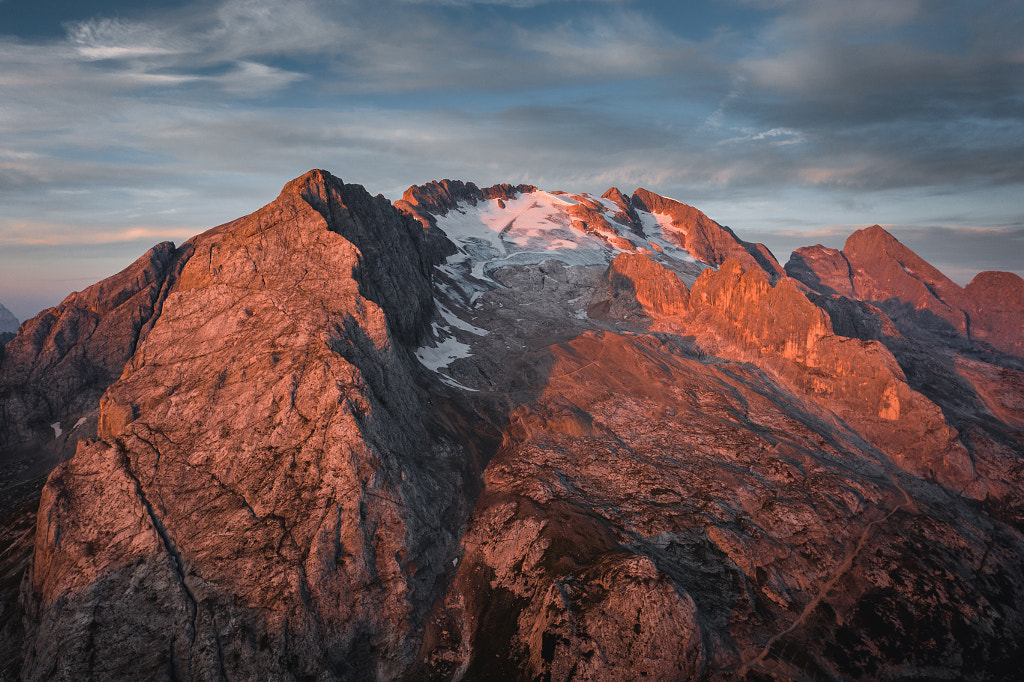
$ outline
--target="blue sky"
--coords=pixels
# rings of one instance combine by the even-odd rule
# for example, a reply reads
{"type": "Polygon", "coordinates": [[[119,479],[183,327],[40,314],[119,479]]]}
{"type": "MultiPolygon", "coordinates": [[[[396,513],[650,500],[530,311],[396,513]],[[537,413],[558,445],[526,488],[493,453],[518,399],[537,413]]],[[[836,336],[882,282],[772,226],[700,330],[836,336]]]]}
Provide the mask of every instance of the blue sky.
{"type": "Polygon", "coordinates": [[[181,240],[269,203],[287,180],[319,167],[395,201],[407,186],[444,178],[533,184],[553,190],[601,192],[613,185],[629,193],[640,185],[696,206],[749,240],[764,241],[783,263],[796,246],[818,243],[839,247],[853,229],[880,222],[962,285],[981,269],[1024,271],[1024,3],[1013,1],[901,0],[707,0],[700,2],[481,0],[278,1],[250,0],[56,2],[0,0],[0,301],[22,319],[130,263],[158,240],[181,240]]]}

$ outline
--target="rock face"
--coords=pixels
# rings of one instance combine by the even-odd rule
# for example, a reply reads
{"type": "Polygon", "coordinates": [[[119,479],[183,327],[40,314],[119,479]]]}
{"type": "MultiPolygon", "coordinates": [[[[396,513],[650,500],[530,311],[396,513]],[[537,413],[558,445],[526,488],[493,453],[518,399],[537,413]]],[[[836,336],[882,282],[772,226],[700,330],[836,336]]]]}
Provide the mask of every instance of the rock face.
{"type": "Polygon", "coordinates": [[[946,423],[938,406],[910,387],[894,356],[878,341],[835,336],[828,313],[812,304],[789,278],[780,280],[773,288],[758,269],[743,271],[737,262],[729,260],[717,271],[706,270],[694,285],[690,300],[695,318],[687,323],[703,347],[723,356],[747,360],[774,374],[784,385],[799,391],[823,408],[835,413],[867,440],[887,454],[898,466],[922,477],[932,478],[954,489],[984,497],[987,487],[978,481],[967,452],[946,423]]]}
{"type": "Polygon", "coordinates": [[[773,279],[784,274],[783,268],[765,246],[742,241],[728,228],[720,225],[695,208],[640,188],[632,196],[630,204],[633,208],[670,216],[672,229],[670,233],[688,251],[699,260],[717,266],[730,257],[735,259],[747,268],[754,267],[764,270],[767,275],[773,279]]]}
{"type": "Polygon", "coordinates": [[[24,324],[18,336],[7,344],[0,368],[0,447],[44,434],[53,422],[72,423],[95,408],[99,397],[118,376],[139,342],[148,332],[148,323],[161,305],[161,294],[183,252],[178,253],[170,242],[156,246],[119,274],[70,296],[57,307],[44,311],[24,324]]]}
{"type": "Polygon", "coordinates": [[[1020,435],[1007,407],[1019,401],[1019,375],[1024,366],[1024,282],[1011,273],[981,273],[967,289],[961,288],[878,226],[853,233],[841,252],[818,246],[796,250],[785,269],[812,290],[810,294],[846,335],[881,341],[893,354],[912,389],[924,395],[942,411],[942,420],[956,432],[956,440],[969,456],[972,465],[943,448],[950,475],[957,468],[965,475],[972,468],[979,478],[962,489],[980,498],[990,489],[1015,498],[1018,494],[1005,484],[1004,472],[1018,470],[1020,435]]]}
{"type": "Polygon", "coordinates": [[[1024,325],[1019,324],[1024,310],[1024,280],[1012,273],[982,272],[964,290],[877,225],[857,232],[850,236],[841,252],[820,246],[801,248],[794,252],[786,266],[786,272],[818,293],[869,302],[885,313],[903,335],[926,341],[937,339],[945,343],[980,342],[991,349],[1024,358],[1024,325]]]}
{"type": "Polygon", "coordinates": [[[100,403],[99,439],[82,442],[74,458],[54,471],[44,491],[30,583],[33,623],[22,672],[24,678],[157,677],[167,674],[196,679],[230,673],[251,678],[332,674],[350,678],[393,677],[415,653],[421,619],[455,551],[462,498],[456,446],[428,438],[426,394],[417,389],[400,339],[414,343],[432,309],[428,274],[416,248],[419,230],[384,203],[326,174],[314,172],[288,185],[278,200],[253,215],[199,236],[184,246],[190,253],[146,338],[100,403]]]}
{"type": "Polygon", "coordinates": [[[897,324],[925,330],[945,333],[949,331],[967,336],[969,321],[965,311],[969,306],[963,290],[940,272],[908,249],[878,225],[856,232],[848,238],[842,253],[850,264],[853,290],[857,298],[878,303],[897,324]]]}
{"type": "MultiPolygon", "coordinates": [[[[966,290],[952,289],[920,259],[877,231],[855,237],[842,253],[820,247],[798,251],[783,273],[772,257],[691,208],[645,191],[598,197],[447,181],[410,189],[396,205],[316,170],[286,185],[278,199],[255,213],[149,256],[100,287],[102,320],[156,287],[136,334],[111,335],[96,432],[51,474],[40,498],[32,548],[24,532],[0,534],[0,594],[7,679],[151,679],[493,680],[1013,678],[1024,650],[1024,373],[1011,356],[1016,299],[994,293],[1019,285],[1001,274],[982,275],[966,290]]],[[[27,365],[40,384],[61,370],[43,346],[27,365]]],[[[20,507],[4,527],[28,528],[34,512],[20,507]]],[[[25,349],[40,318],[24,325],[14,346],[25,349]]],[[[74,295],[56,320],[85,308],[74,295]]]]}
{"type": "Polygon", "coordinates": [[[852,298],[857,298],[853,286],[853,277],[849,261],[841,251],[818,245],[801,248],[793,252],[785,267],[787,275],[806,284],[816,291],[827,294],[836,294],[852,298]]]}
{"type": "Polygon", "coordinates": [[[1014,273],[989,271],[980,273],[966,286],[965,293],[969,300],[969,314],[972,321],[972,336],[1005,353],[1019,357],[1024,357],[1024,332],[1021,321],[1024,320],[1024,279],[1014,273]]]}

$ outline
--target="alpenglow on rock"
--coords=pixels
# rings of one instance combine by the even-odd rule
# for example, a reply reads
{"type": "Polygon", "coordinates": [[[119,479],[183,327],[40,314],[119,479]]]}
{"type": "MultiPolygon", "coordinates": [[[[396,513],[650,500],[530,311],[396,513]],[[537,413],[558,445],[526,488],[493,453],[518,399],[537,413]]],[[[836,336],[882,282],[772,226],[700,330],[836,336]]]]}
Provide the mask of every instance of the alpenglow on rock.
{"type": "Polygon", "coordinates": [[[962,290],[878,227],[852,236],[843,252],[813,246],[796,252],[784,269],[763,245],[748,243],[695,208],[641,189],[630,196],[613,187],[599,197],[507,184],[485,188],[449,179],[411,188],[394,204],[319,170],[288,183],[275,202],[177,246],[161,244],[128,269],[26,322],[0,365],[0,455],[31,453],[57,440],[78,448],[52,470],[36,503],[5,509],[0,660],[3,679],[658,680],[1013,678],[1024,650],[1024,365],[1019,298],[1012,274],[986,273],[962,290]],[[48,419],[68,430],[47,436],[48,419]]]}

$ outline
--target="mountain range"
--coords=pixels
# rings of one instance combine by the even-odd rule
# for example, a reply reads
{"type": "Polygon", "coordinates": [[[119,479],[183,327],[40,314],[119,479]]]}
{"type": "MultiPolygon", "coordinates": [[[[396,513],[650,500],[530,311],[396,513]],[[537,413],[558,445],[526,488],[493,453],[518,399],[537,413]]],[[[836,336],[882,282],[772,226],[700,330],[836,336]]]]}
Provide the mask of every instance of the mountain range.
{"type": "Polygon", "coordinates": [[[1014,679],[1024,645],[1024,283],[1012,273],[984,272],[961,288],[878,226],[852,233],[841,251],[813,245],[794,252],[786,263],[690,206],[642,189],[599,196],[445,180],[411,188],[394,204],[318,169],[287,184],[276,201],[180,244],[160,243],[130,266],[27,321],[0,351],[0,508],[0,662],[2,679],[569,680],[1014,679]]]}

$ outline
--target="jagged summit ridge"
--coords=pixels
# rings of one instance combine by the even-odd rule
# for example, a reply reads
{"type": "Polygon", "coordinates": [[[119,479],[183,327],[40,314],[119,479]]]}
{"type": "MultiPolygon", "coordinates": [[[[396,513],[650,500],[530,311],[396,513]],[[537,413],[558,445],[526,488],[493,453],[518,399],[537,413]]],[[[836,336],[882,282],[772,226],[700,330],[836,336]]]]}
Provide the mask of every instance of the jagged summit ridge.
{"type": "MultiPolygon", "coordinates": [[[[394,205],[320,170],[293,180],[268,206],[176,246],[162,244],[128,270],[93,287],[95,320],[79,294],[24,325],[0,371],[4,423],[27,457],[59,439],[78,450],[51,473],[39,501],[35,529],[0,550],[0,617],[0,679],[230,678],[355,680],[622,679],[919,679],[941,675],[1004,679],[1016,674],[1024,640],[1024,421],[1024,358],[993,338],[1019,339],[1018,278],[986,273],[959,294],[881,228],[856,235],[842,251],[814,247],[794,254],[783,276],[774,258],[691,207],[640,189],[630,197],[614,188],[600,196],[447,181],[412,188],[394,205]],[[47,437],[48,410],[75,397],[92,421],[47,437]],[[939,313],[959,295],[970,303],[963,332],[939,313]],[[28,406],[29,389],[49,392],[28,406]],[[107,373],[92,372],[98,352],[107,373]]],[[[10,528],[24,528],[36,512],[23,509],[10,528]]]]}
{"type": "MultiPolygon", "coordinates": [[[[608,262],[619,252],[664,253],[676,259],[716,266],[731,256],[748,266],[762,268],[773,279],[783,274],[783,269],[764,245],[746,243],[696,209],[641,188],[629,197],[613,186],[600,197],[556,191],[544,192],[533,186],[502,184],[480,190],[473,183],[446,180],[408,189],[396,206],[417,218],[421,223],[465,244],[478,241],[489,242],[496,251],[509,254],[509,247],[520,253],[550,251],[549,257],[568,259],[567,250],[604,251],[603,257],[608,262]],[[537,239],[515,239],[532,233],[537,239]]],[[[578,257],[595,259],[598,255],[577,253],[578,257]]]]}
{"type": "Polygon", "coordinates": [[[1024,346],[1024,326],[1020,322],[1024,312],[1024,280],[1012,273],[980,273],[966,289],[959,286],[900,242],[883,228],[876,225],[854,232],[847,240],[841,252],[818,245],[795,250],[786,266],[786,272],[819,293],[872,303],[885,313],[902,333],[909,336],[936,335],[982,343],[996,350],[1020,356],[1024,346]]]}

